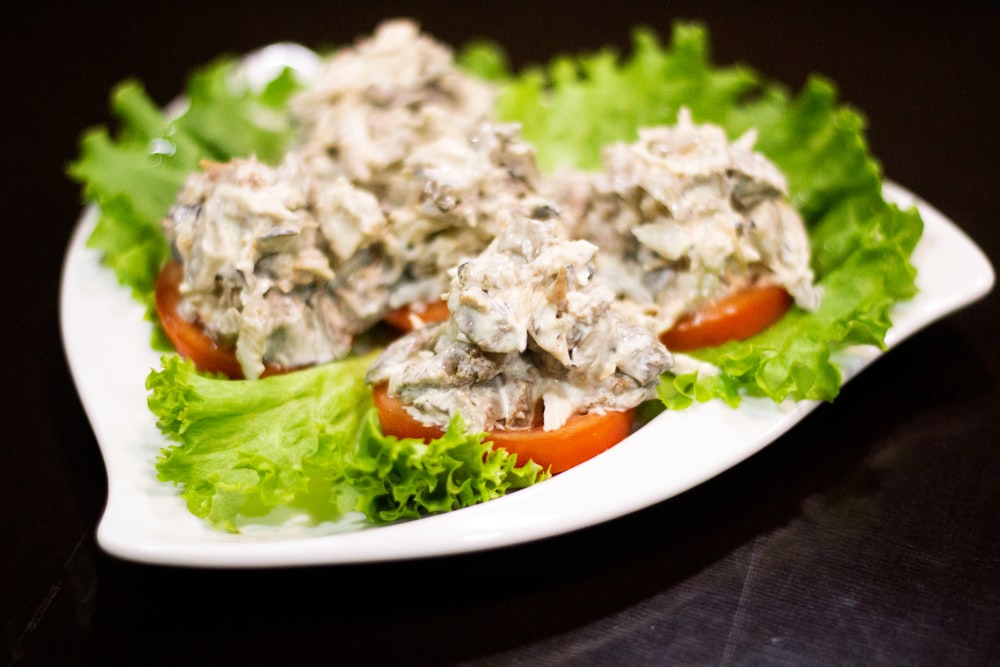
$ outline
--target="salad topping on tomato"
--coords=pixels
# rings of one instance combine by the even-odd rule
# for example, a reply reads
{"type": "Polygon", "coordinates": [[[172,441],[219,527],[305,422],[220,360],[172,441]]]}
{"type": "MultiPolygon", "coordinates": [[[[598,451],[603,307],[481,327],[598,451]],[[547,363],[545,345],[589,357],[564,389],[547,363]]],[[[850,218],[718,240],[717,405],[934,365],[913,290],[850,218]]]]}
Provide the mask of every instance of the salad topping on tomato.
{"type": "Polygon", "coordinates": [[[589,458],[627,435],[635,406],[654,397],[660,375],[673,364],[672,356],[656,338],[648,320],[635,310],[620,307],[612,293],[594,279],[597,247],[588,241],[567,239],[554,220],[506,216],[500,232],[483,253],[459,266],[448,298],[449,320],[415,330],[392,343],[371,367],[366,380],[374,387],[382,424],[390,432],[423,437],[442,432],[456,414],[462,415],[468,433],[488,432],[495,445],[510,445],[539,464],[562,466],[589,458]]]}

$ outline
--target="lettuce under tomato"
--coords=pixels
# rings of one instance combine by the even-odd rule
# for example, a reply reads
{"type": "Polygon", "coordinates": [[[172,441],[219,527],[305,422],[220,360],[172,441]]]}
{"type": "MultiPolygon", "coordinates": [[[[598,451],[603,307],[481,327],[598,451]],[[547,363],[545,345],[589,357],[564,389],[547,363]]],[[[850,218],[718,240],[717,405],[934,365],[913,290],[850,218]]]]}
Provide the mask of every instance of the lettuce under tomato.
{"type": "Polygon", "coordinates": [[[448,511],[490,500],[543,479],[547,474],[533,462],[518,466],[515,456],[484,443],[482,435],[466,435],[457,417],[443,437],[433,442],[384,436],[379,428],[370,392],[362,377],[375,356],[371,353],[342,361],[257,381],[230,380],[197,373],[192,363],[174,355],[164,356],[163,367],[147,378],[148,403],[162,432],[176,443],[164,449],[156,465],[159,480],[179,485],[190,512],[222,530],[237,531],[237,519],[263,516],[280,507],[297,509],[316,521],[335,521],[350,512],[361,512],[368,521],[378,524],[448,511]]]}

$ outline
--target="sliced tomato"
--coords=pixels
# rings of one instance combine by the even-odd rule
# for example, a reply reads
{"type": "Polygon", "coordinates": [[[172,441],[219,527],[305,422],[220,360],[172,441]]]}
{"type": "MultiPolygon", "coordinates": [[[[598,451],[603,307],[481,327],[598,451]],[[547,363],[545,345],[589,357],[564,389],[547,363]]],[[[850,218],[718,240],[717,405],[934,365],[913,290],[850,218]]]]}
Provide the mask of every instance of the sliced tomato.
{"type": "Polygon", "coordinates": [[[373,399],[384,434],[402,438],[417,438],[429,440],[441,437],[444,432],[441,428],[425,425],[416,419],[407,412],[401,400],[388,394],[387,385],[383,383],[373,387],[373,399]]]}
{"type": "Polygon", "coordinates": [[[399,331],[408,332],[414,330],[414,317],[420,326],[443,321],[448,319],[449,313],[447,302],[442,300],[427,303],[415,304],[410,304],[391,310],[383,317],[383,321],[399,331]]]}
{"type": "MultiPolygon", "coordinates": [[[[495,445],[517,455],[520,462],[531,460],[554,473],[562,472],[596,456],[624,439],[630,432],[635,415],[635,409],[623,411],[574,415],[559,429],[546,431],[540,426],[524,429],[499,429],[489,432],[486,439],[495,445]]],[[[428,440],[444,435],[442,429],[424,425],[409,414],[398,397],[389,396],[385,383],[373,387],[373,396],[380,423],[385,434],[402,438],[407,437],[428,440]]]]}
{"type": "MultiPolygon", "coordinates": [[[[184,318],[180,313],[179,308],[182,299],[179,289],[183,276],[183,269],[179,263],[172,261],[167,263],[159,273],[155,289],[156,310],[165,332],[179,354],[193,362],[200,371],[223,374],[233,379],[243,378],[242,370],[237,359],[234,346],[220,344],[207,334],[201,325],[184,318]]],[[[263,376],[284,373],[294,369],[266,363],[263,376]]]]}
{"type": "Polygon", "coordinates": [[[674,327],[661,335],[661,340],[669,350],[680,352],[718,345],[735,340],[743,340],[763,331],[781,319],[792,305],[792,298],[783,287],[771,285],[753,285],[707,305],[680,320],[674,327]]]}

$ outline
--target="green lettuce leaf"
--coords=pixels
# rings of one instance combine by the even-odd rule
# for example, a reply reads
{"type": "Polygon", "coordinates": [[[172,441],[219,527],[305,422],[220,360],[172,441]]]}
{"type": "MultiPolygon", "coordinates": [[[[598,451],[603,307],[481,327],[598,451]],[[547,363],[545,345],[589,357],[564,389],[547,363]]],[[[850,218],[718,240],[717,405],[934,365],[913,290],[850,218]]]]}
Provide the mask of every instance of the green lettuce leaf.
{"type": "Polygon", "coordinates": [[[457,414],[443,437],[427,443],[419,439],[403,439],[382,435],[375,411],[369,411],[357,448],[325,448],[332,459],[342,459],[342,464],[335,467],[343,473],[341,502],[349,498],[349,507],[362,512],[373,523],[385,523],[445,512],[483,502],[531,485],[550,476],[531,460],[518,467],[517,456],[502,449],[494,449],[483,440],[485,434],[469,435],[464,433],[464,423],[457,414]]]}
{"type": "Polygon", "coordinates": [[[502,118],[521,123],[524,137],[535,145],[541,167],[549,172],[565,165],[586,169],[600,168],[601,148],[614,141],[633,141],[639,127],[674,122],[682,105],[694,109],[699,120],[717,122],[760,86],[758,78],[748,67],[716,67],[710,64],[706,32],[695,24],[676,24],[670,49],[662,46],[653,31],[639,27],[634,33],[632,54],[624,59],[610,48],[587,54],[558,56],[545,66],[532,66],[514,74],[506,68],[506,56],[487,57],[484,52],[501,47],[479,42],[460,56],[460,62],[502,86],[497,112],[502,118]]]}
{"type": "Polygon", "coordinates": [[[155,106],[140,83],[129,79],[116,86],[111,95],[111,108],[119,122],[119,133],[114,137],[107,127],[90,128],[82,135],[79,157],[66,168],[69,176],[81,184],[84,201],[98,205],[98,223],[88,242],[115,273],[120,283],[131,290],[134,298],[147,307],[147,318],[156,323],[153,299],[156,275],[169,256],[169,248],[158,222],[167,214],[187,176],[196,170],[202,160],[220,161],[253,155],[272,163],[279,161],[292,131],[283,107],[298,85],[287,68],[260,92],[238,85],[236,59],[222,59],[192,73],[181,111],[172,114],[155,106]]]}
{"type": "Polygon", "coordinates": [[[549,475],[533,462],[517,467],[516,456],[483,443],[483,436],[464,436],[461,420],[454,421],[445,436],[431,443],[384,436],[379,429],[370,391],[362,379],[376,352],[322,366],[254,381],[236,381],[199,374],[191,363],[175,355],[164,355],[161,370],[155,370],[147,377],[148,403],[161,431],[175,443],[163,449],[156,465],[159,480],[178,485],[190,511],[219,529],[238,532],[238,520],[264,516],[279,507],[296,509],[318,522],[337,520],[349,512],[359,511],[373,524],[409,519],[476,504],[537,482],[549,475]]]}

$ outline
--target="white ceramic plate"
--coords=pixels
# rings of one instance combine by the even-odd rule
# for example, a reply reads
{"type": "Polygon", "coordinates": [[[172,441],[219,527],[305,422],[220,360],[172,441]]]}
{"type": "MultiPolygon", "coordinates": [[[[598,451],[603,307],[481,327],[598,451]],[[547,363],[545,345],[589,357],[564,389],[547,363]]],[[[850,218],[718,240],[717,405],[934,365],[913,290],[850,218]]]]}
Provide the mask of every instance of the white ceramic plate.
{"type": "MultiPolygon", "coordinates": [[[[95,222],[95,212],[88,209],[75,230],[65,259],[61,292],[62,335],[72,375],[106,463],[109,499],[96,534],[101,547],[116,557],[152,563],[212,567],[265,567],[391,560],[454,554],[515,544],[564,533],[617,517],[669,498],[707,480],[762,449],[816,408],[815,401],[777,405],[765,400],[746,400],[737,411],[717,402],[698,404],[682,412],[665,412],[617,446],[579,466],[535,486],[483,504],[411,522],[381,527],[363,527],[352,521],[311,526],[296,517],[275,516],[272,525],[252,524],[239,535],[217,532],[189,513],[173,486],[156,481],[154,463],[161,447],[167,445],[146,405],[145,378],[152,369],[159,368],[159,355],[148,346],[151,330],[140,307],[85,244],[95,222]]],[[[932,322],[985,296],[994,284],[994,271],[984,254],[950,220],[900,186],[886,184],[886,197],[902,206],[917,205],[926,227],[913,256],[920,294],[893,310],[894,325],[886,337],[890,348],[932,322]]],[[[856,348],[839,356],[846,382],[880,355],[875,348],[856,348]]]]}
{"type": "MultiPolygon", "coordinates": [[[[814,401],[776,405],[766,400],[746,400],[737,411],[718,401],[661,415],[615,447],[585,463],[540,484],[483,504],[411,522],[371,528],[352,520],[314,526],[295,516],[273,516],[269,524],[246,524],[241,535],[215,531],[188,511],[174,486],[156,480],[154,463],[161,448],[167,445],[146,405],[145,379],[151,370],[159,367],[159,354],[149,347],[151,329],[143,310],[85,244],[97,219],[94,209],[86,210],[70,241],[63,269],[60,306],[63,341],[70,369],[106,464],[109,498],[97,531],[98,544],[110,554],[126,559],[157,564],[210,567],[271,567],[398,560],[469,552],[516,544],[564,533],[615,518],[674,496],[709,479],[764,448],[817,407],[814,401]]],[[[914,255],[919,295],[895,308],[887,342],[890,348],[920,329],[988,294],[994,283],[994,272],[983,252],[946,217],[904,189],[890,182],[885,188],[886,198],[903,206],[917,205],[926,225],[914,255]]],[[[308,52],[281,47],[261,52],[251,70],[266,78],[291,57],[306,71],[315,64],[308,52]]],[[[838,356],[846,382],[880,355],[875,348],[857,348],[838,356]]]]}

